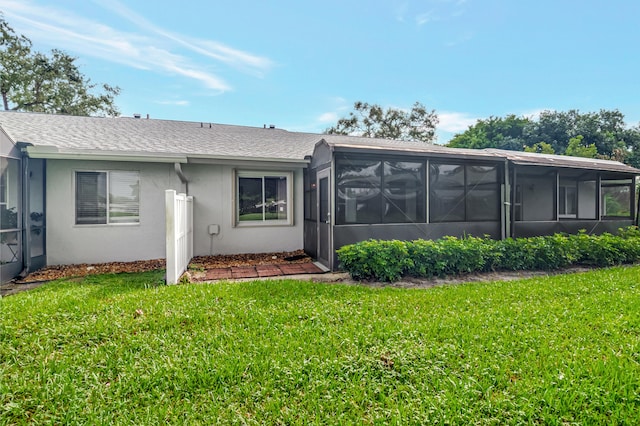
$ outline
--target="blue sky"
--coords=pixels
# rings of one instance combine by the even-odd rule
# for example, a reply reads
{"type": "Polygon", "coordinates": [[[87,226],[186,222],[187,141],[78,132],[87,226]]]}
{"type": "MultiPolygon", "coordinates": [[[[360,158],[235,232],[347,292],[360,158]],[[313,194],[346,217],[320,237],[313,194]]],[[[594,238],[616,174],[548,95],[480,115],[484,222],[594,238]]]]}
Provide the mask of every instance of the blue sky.
{"type": "Polygon", "coordinates": [[[59,48],[77,57],[82,71],[95,82],[121,86],[122,94],[116,99],[123,115],[148,114],[153,118],[200,121],[253,126],[274,125],[288,130],[321,132],[351,110],[354,101],[363,101],[407,110],[416,100],[439,113],[438,142],[444,143],[480,118],[512,114],[532,116],[545,109],[590,111],[620,109],[630,126],[640,122],[640,31],[638,27],[640,4],[637,0],[392,0],[254,1],[210,1],[30,0],[0,0],[0,9],[16,31],[29,37],[38,51],[59,48]]]}

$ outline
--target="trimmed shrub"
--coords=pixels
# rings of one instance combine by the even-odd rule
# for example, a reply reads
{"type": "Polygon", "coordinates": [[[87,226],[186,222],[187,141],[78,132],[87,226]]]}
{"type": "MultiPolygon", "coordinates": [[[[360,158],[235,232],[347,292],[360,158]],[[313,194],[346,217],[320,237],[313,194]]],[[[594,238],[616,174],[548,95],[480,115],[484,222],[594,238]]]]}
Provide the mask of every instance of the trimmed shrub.
{"type": "Polygon", "coordinates": [[[395,281],[405,275],[428,278],[438,276],[456,275],[464,273],[500,270],[554,270],[576,264],[596,266],[608,266],[625,263],[633,263],[640,260],[640,232],[637,227],[629,227],[619,230],[620,235],[616,236],[607,233],[600,235],[589,235],[582,231],[576,235],[558,234],[546,236],[500,240],[493,240],[489,238],[465,237],[466,238],[446,237],[437,240],[393,241],[370,240],[342,247],[337,252],[341,267],[349,272],[354,279],[361,280],[395,281]]]}
{"type": "Polygon", "coordinates": [[[366,241],[351,245],[344,246],[337,251],[338,257],[341,263],[342,267],[348,271],[354,279],[363,280],[396,281],[409,269],[414,265],[411,259],[405,242],[396,240],[387,241],[370,239],[366,241]]]}

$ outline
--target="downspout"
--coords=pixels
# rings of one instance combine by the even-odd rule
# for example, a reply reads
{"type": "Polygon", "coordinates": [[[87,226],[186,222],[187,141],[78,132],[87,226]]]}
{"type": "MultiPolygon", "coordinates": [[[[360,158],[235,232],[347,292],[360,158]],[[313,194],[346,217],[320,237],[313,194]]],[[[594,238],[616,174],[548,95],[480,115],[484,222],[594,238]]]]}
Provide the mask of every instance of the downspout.
{"type": "Polygon", "coordinates": [[[177,175],[181,181],[181,183],[185,185],[185,189],[186,195],[189,195],[189,189],[188,184],[189,182],[187,178],[184,174],[181,167],[181,163],[176,162],[175,164],[174,162],[174,169],[177,175]]]}

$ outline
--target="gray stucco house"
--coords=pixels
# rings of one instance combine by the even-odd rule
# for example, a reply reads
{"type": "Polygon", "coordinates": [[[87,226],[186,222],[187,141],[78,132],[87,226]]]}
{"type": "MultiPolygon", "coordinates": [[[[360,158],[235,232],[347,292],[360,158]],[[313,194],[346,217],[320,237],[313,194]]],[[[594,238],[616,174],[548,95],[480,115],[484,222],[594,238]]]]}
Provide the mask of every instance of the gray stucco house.
{"type": "Polygon", "coordinates": [[[193,254],[198,255],[304,250],[332,269],[336,269],[335,249],[368,238],[436,238],[446,235],[486,235],[503,238],[585,230],[592,232],[614,231],[637,221],[635,183],[640,171],[618,162],[495,150],[466,150],[409,142],[291,132],[269,127],[257,128],[207,123],[134,118],[97,118],[0,111],[0,269],[2,281],[46,265],[154,259],[165,257],[164,212],[164,190],[171,189],[194,196],[193,229],[193,254]]]}

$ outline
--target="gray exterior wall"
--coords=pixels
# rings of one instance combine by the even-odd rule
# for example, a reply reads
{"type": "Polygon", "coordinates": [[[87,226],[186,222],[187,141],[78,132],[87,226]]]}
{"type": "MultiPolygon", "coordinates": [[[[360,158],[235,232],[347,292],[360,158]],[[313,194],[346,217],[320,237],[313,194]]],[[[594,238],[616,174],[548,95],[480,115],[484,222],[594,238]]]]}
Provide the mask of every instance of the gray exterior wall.
{"type": "Polygon", "coordinates": [[[173,164],[58,160],[48,160],[46,185],[47,197],[47,265],[145,260],[165,257],[165,235],[164,190],[169,189],[180,190],[180,182],[175,173],[173,164]],[[76,171],[95,171],[123,170],[140,172],[140,224],[106,225],[75,225],[75,188],[74,175],[76,171]]]}
{"type": "Polygon", "coordinates": [[[233,173],[234,169],[245,171],[270,171],[281,172],[292,171],[290,168],[266,169],[257,165],[238,167],[226,165],[189,164],[183,166],[183,171],[189,181],[189,195],[194,196],[194,255],[205,255],[291,251],[303,249],[303,172],[301,168],[293,170],[293,211],[294,216],[292,225],[234,227],[234,190],[233,173]],[[213,224],[219,225],[220,233],[211,237],[208,232],[208,227],[213,224]]]}
{"type": "MultiPolygon", "coordinates": [[[[113,162],[61,160],[48,160],[47,165],[47,264],[97,263],[115,261],[129,261],[165,258],[165,190],[170,188],[182,193],[186,189],[177,176],[172,163],[113,162]],[[75,171],[94,171],[121,170],[138,171],[140,175],[140,223],[121,225],[75,225],[75,171]]],[[[233,167],[225,165],[183,164],[182,169],[189,181],[188,185],[189,195],[194,195],[194,255],[227,254],[291,251],[303,248],[303,222],[302,169],[295,169],[293,186],[294,220],[291,226],[234,227],[233,167]],[[219,235],[209,236],[208,227],[212,223],[220,226],[219,235]]],[[[266,170],[258,166],[238,167],[239,170],[266,170]]],[[[270,170],[291,171],[287,168],[270,170]]]]}

